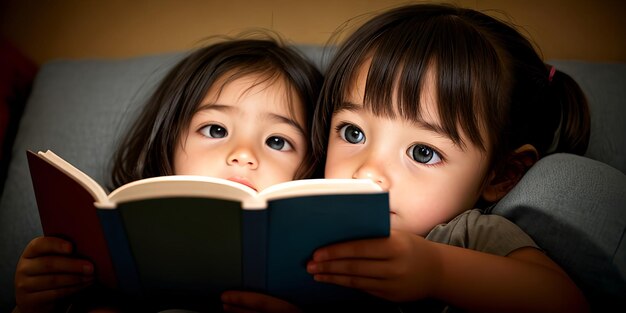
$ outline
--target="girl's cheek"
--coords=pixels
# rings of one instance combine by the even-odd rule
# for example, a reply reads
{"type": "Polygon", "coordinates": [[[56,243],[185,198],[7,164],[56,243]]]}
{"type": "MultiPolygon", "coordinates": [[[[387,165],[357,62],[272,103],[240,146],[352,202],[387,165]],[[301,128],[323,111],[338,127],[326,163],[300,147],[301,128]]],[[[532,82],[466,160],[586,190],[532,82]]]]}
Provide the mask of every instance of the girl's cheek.
{"type": "Polygon", "coordinates": [[[353,178],[354,170],[355,166],[357,166],[353,151],[348,147],[335,144],[331,141],[328,146],[325,170],[325,178],[353,178]]]}
{"type": "Polygon", "coordinates": [[[332,159],[327,159],[327,161],[325,169],[325,177],[328,178],[351,178],[352,175],[348,175],[348,169],[345,165],[343,168],[341,164],[337,164],[337,160],[332,159]]]}

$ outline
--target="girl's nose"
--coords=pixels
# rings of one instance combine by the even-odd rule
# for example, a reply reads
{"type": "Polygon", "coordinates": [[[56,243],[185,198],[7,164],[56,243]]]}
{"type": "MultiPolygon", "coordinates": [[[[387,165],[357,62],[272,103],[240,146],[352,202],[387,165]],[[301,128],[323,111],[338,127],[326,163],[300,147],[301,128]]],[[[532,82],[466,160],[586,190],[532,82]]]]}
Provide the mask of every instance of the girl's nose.
{"type": "Polygon", "coordinates": [[[371,163],[365,163],[357,169],[357,171],[353,174],[352,178],[357,179],[370,179],[379,185],[383,190],[388,191],[390,186],[390,180],[386,175],[384,169],[382,165],[371,163]]]}
{"type": "Polygon", "coordinates": [[[258,166],[258,161],[253,152],[249,149],[240,147],[231,152],[227,158],[227,164],[233,166],[249,167],[251,169],[256,169],[258,166]]]}

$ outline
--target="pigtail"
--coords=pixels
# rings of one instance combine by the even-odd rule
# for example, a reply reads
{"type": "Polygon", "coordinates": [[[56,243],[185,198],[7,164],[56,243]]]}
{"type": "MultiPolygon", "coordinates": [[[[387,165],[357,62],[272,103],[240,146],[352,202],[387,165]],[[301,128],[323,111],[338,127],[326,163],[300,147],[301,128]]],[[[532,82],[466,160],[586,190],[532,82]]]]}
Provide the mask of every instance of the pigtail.
{"type": "Polygon", "coordinates": [[[589,143],[590,133],[590,113],[588,103],[585,95],[576,81],[567,74],[558,70],[553,70],[555,67],[547,66],[550,70],[548,87],[551,100],[556,104],[560,105],[561,111],[561,117],[559,126],[557,127],[552,145],[545,154],[562,152],[583,155],[586,151],[589,143]]]}

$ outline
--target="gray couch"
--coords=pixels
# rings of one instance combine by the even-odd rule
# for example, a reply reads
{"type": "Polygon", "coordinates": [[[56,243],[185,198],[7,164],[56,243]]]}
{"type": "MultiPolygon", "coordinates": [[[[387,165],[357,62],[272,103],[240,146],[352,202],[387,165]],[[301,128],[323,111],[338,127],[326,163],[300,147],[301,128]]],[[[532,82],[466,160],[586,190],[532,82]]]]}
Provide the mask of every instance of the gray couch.
{"type": "MultiPolygon", "coordinates": [[[[608,301],[623,305],[619,297],[626,294],[626,253],[624,233],[626,222],[626,117],[626,64],[606,64],[571,61],[552,61],[557,68],[572,75],[581,85],[591,102],[592,120],[591,144],[586,158],[564,155],[556,155],[540,161],[516,188],[494,209],[495,213],[505,215],[523,227],[546,251],[566,269],[596,304],[608,301]]],[[[43,65],[36,78],[19,127],[0,204],[0,312],[8,312],[13,306],[13,277],[17,261],[25,245],[34,237],[42,234],[25,155],[26,150],[52,150],[103,184],[107,183],[110,158],[117,140],[155,86],[165,73],[183,54],[173,53],[117,60],[110,59],[58,60],[43,65]]],[[[298,46],[322,68],[326,55],[318,46],[298,46]]]]}

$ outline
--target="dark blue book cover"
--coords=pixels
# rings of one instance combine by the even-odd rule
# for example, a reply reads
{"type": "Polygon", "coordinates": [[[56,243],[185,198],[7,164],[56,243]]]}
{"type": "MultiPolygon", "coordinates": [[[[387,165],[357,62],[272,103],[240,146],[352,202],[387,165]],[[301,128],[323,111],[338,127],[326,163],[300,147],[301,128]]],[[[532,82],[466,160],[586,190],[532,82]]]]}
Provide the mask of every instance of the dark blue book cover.
{"type": "Polygon", "coordinates": [[[270,201],[268,211],[269,228],[267,252],[267,292],[297,304],[306,306],[314,304],[354,301],[366,297],[363,293],[350,289],[314,281],[312,276],[306,270],[306,264],[317,248],[339,242],[359,239],[389,236],[390,229],[388,193],[376,193],[372,194],[341,194],[300,197],[270,201]]]}
{"type": "MultiPolygon", "coordinates": [[[[138,200],[120,203],[115,210],[119,211],[132,256],[126,263],[135,266],[142,296],[146,300],[161,302],[173,307],[192,309],[204,309],[207,304],[218,305],[220,293],[227,290],[248,290],[266,293],[305,307],[366,299],[368,295],[355,290],[314,281],[312,276],[306,272],[306,263],[317,248],[342,241],[388,236],[390,230],[388,193],[381,192],[351,194],[334,192],[330,194],[280,197],[265,202],[258,199],[241,201],[194,197],[173,197],[138,200]]],[[[114,260],[123,248],[110,251],[114,260]]]]}

